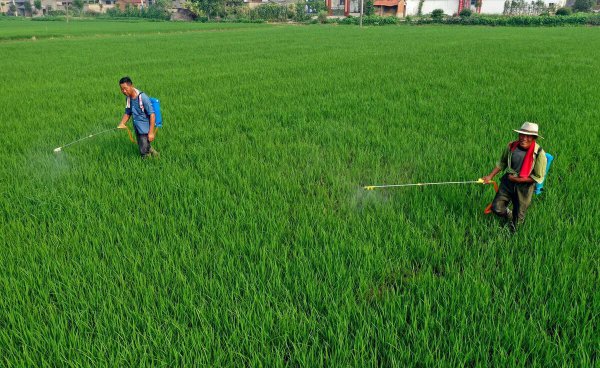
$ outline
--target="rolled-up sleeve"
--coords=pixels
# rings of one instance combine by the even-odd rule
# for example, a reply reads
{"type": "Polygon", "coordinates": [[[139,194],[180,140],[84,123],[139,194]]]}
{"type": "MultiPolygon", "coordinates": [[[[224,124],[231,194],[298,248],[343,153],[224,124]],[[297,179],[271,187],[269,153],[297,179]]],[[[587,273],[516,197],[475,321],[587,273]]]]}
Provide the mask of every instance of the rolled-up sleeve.
{"type": "Polygon", "coordinates": [[[540,183],[544,182],[545,172],[546,174],[547,159],[545,151],[542,148],[538,153],[534,163],[534,166],[530,175],[530,176],[535,182],[540,183]]]}
{"type": "Polygon", "coordinates": [[[509,148],[507,147],[505,147],[502,152],[502,154],[499,160],[497,161],[496,166],[502,170],[506,169],[507,165],[508,167],[508,162],[509,148]]]}
{"type": "Polygon", "coordinates": [[[125,114],[131,116],[132,114],[131,106],[131,102],[129,97],[126,98],[125,114]]]}

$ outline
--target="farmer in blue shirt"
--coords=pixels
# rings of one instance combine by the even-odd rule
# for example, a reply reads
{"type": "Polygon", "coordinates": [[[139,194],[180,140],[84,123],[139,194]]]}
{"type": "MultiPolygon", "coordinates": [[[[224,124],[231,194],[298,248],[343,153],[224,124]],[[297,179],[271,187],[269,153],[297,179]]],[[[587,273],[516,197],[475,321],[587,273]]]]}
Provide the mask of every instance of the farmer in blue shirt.
{"type": "Polygon", "coordinates": [[[132,116],[137,141],[142,159],[151,156],[158,156],[158,152],[152,148],[150,144],[155,138],[155,120],[156,118],[152,104],[149,98],[145,93],[141,92],[134,87],[130,78],[126,76],[120,79],[119,83],[121,91],[127,98],[127,102],[124,115],[118,127],[120,129],[127,129],[126,124],[132,116]]]}

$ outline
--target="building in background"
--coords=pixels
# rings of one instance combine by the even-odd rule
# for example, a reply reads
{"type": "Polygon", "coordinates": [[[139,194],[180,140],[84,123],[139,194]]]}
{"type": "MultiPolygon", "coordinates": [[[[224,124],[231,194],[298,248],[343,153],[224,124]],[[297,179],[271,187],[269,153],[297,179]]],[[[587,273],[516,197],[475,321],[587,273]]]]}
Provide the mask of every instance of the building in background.
{"type": "MultiPolygon", "coordinates": [[[[39,16],[46,15],[52,11],[64,11],[71,8],[73,4],[73,0],[41,0],[41,9],[35,9],[34,0],[0,0],[0,13],[9,14],[11,5],[13,5],[16,9],[16,14],[10,14],[17,16],[39,16]],[[31,13],[26,10],[30,7],[26,5],[26,3],[30,4],[31,13]]],[[[102,13],[115,6],[116,6],[117,0],[84,0],[84,6],[83,11],[90,12],[102,13]]]]}
{"type": "MultiPolygon", "coordinates": [[[[426,15],[439,8],[447,15],[457,14],[464,9],[471,9],[474,13],[487,14],[526,14],[535,15],[540,13],[542,8],[547,9],[556,9],[568,5],[568,1],[572,2],[575,0],[506,1],[502,0],[373,0],[376,15],[401,17],[419,15],[419,6],[421,15],[426,15]],[[510,8],[507,13],[507,4],[510,8]]],[[[44,15],[53,10],[65,10],[72,5],[73,0],[42,0],[42,9],[37,11],[34,6],[34,0],[0,0],[0,12],[6,14],[11,13],[10,8],[15,9],[15,16],[29,16],[44,15]],[[31,7],[25,4],[30,3],[31,7]]],[[[127,6],[131,6],[139,8],[152,5],[155,0],[85,0],[84,11],[102,13],[115,6],[124,11],[127,6]]],[[[360,12],[360,0],[324,0],[329,16],[358,16],[360,12]]],[[[295,3],[299,0],[243,0],[251,9],[262,4],[273,3],[284,5],[295,3]]],[[[184,8],[185,0],[171,0],[171,7],[173,12],[184,8]]]]}
{"type": "MultiPolygon", "coordinates": [[[[534,15],[539,12],[538,9],[545,8],[550,8],[557,9],[565,5],[566,0],[540,0],[544,6],[536,5],[537,1],[511,1],[507,2],[504,0],[374,0],[375,12],[376,15],[402,17],[419,15],[419,6],[421,6],[421,10],[420,14],[424,15],[429,14],[436,9],[442,9],[445,15],[451,15],[457,14],[464,9],[471,9],[474,13],[487,14],[504,14],[506,9],[506,4],[515,4],[512,9],[515,10],[510,14],[529,14],[534,15]]],[[[338,15],[339,10],[343,8],[343,15],[350,15],[357,16],[360,12],[360,0],[325,0],[330,15],[338,15]]]]}

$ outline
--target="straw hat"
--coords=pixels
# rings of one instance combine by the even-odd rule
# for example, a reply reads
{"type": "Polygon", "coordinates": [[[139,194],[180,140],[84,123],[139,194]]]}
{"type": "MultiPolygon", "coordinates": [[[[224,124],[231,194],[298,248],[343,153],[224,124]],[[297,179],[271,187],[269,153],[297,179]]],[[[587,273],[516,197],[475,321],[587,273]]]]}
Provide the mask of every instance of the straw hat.
{"type": "Polygon", "coordinates": [[[530,135],[538,137],[542,139],[544,138],[538,134],[538,125],[535,123],[528,122],[524,122],[520,129],[516,130],[512,130],[514,131],[521,134],[530,135]]]}

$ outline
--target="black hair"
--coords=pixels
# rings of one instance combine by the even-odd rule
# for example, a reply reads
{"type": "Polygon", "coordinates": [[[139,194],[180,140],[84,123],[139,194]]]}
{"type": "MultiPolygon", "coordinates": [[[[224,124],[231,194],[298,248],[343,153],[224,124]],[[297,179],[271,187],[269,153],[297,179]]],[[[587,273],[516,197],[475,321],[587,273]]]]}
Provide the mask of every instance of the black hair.
{"type": "Polygon", "coordinates": [[[132,85],[133,84],[131,79],[129,78],[131,77],[126,76],[124,77],[123,77],[119,80],[119,84],[121,84],[125,83],[129,85],[132,85]]]}

